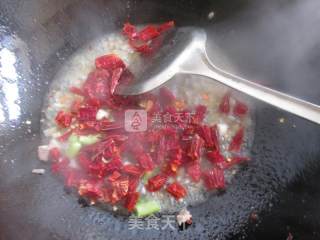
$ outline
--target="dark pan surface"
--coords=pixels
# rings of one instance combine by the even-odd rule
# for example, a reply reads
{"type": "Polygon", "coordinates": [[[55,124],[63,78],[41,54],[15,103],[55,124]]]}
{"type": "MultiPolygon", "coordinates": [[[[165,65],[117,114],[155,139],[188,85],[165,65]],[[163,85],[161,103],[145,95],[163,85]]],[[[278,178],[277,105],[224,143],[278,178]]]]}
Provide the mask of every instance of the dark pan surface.
{"type": "MultiPolygon", "coordinates": [[[[305,61],[302,70],[286,69],[297,63],[284,61],[286,52],[277,54],[272,58],[271,49],[284,44],[283,42],[274,43],[274,39],[264,32],[257,20],[269,9],[286,9],[286,1],[279,1],[273,7],[257,5],[255,1],[235,1],[231,4],[223,4],[224,1],[160,1],[107,1],[27,1],[13,1],[5,0],[0,3],[1,28],[0,33],[1,46],[0,57],[4,48],[14,53],[17,58],[15,65],[19,77],[15,79],[1,77],[0,108],[0,240],[23,239],[41,240],[46,239],[206,239],[246,238],[251,239],[263,239],[268,236],[285,240],[290,224],[297,229],[305,227],[312,232],[319,223],[319,217],[310,218],[313,214],[320,216],[318,207],[309,207],[316,205],[320,195],[311,193],[319,190],[318,184],[308,184],[319,179],[317,161],[319,157],[320,127],[282,112],[261,103],[256,103],[256,131],[252,153],[252,163],[237,175],[226,193],[190,210],[193,214],[194,224],[185,231],[171,230],[129,230],[128,220],[122,217],[116,217],[109,213],[95,207],[81,208],[78,204],[75,196],[66,193],[60,180],[49,173],[49,166],[37,161],[36,150],[39,143],[40,113],[43,98],[48,88],[48,84],[59,67],[79,46],[103,32],[118,28],[128,18],[135,23],[156,22],[175,19],[179,25],[199,25],[211,30],[217,45],[224,49],[237,71],[254,78],[258,77],[270,80],[265,83],[320,103],[319,89],[317,84],[318,76],[314,70],[319,64],[311,51],[308,65],[305,61]],[[257,228],[248,218],[253,211],[261,214],[260,223],[257,228]],[[310,73],[303,79],[306,83],[299,89],[293,73],[302,78],[301,71],[310,73]],[[48,173],[40,177],[31,174],[32,168],[46,168],[48,173]],[[215,23],[208,21],[207,16],[211,9],[216,11],[215,23]],[[268,54],[262,55],[265,44],[269,49],[268,54]],[[299,221],[309,212],[310,219],[299,221]],[[303,197],[310,206],[301,203],[303,197]],[[249,42],[250,37],[259,41],[249,42]],[[283,116],[285,123],[278,123],[283,116]]],[[[310,239],[318,239],[319,231],[308,235],[310,239]]],[[[303,234],[305,230],[300,230],[299,234],[303,234]]]]}

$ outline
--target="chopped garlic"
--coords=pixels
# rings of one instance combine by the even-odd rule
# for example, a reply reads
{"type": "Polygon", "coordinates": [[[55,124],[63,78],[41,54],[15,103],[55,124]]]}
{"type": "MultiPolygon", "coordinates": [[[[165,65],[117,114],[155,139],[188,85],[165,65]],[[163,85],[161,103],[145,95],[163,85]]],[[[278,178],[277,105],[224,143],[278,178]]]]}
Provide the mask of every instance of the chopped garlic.
{"type": "Polygon", "coordinates": [[[110,161],[106,159],[103,157],[102,156],[102,160],[101,158],[102,162],[107,163],[111,162],[110,161]]]}
{"type": "Polygon", "coordinates": [[[279,122],[282,123],[286,122],[285,121],[285,118],[281,117],[283,118],[279,118],[279,122]]]}
{"type": "Polygon", "coordinates": [[[48,161],[49,157],[49,149],[50,149],[48,145],[42,145],[38,147],[38,156],[39,160],[44,161],[48,161]]]}
{"type": "Polygon", "coordinates": [[[209,20],[213,19],[215,15],[215,14],[212,10],[210,13],[209,11],[208,18],[209,20]]]}
{"type": "Polygon", "coordinates": [[[73,168],[78,169],[79,167],[78,163],[75,159],[71,158],[70,160],[69,167],[73,168]]]}
{"type": "Polygon", "coordinates": [[[177,218],[177,221],[179,225],[181,225],[186,222],[189,221],[192,217],[192,216],[189,211],[185,208],[181,210],[178,214],[176,218],[177,218]]]}
{"type": "Polygon", "coordinates": [[[37,174],[42,175],[45,173],[45,169],[33,169],[32,172],[33,174],[37,174]]]}
{"type": "Polygon", "coordinates": [[[228,125],[223,123],[220,123],[218,124],[219,132],[221,135],[225,135],[228,129],[228,125]]]}
{"type": "Polygon", "coordinates": [[[109,112],[103,109],[99,109],[97,112],[96,116],[96,120],[102,120],[104,118],[108,118],[110,114],[109,113],[109,112]]]}
{"type": "Polygon", "coordinates": [[[141,188],[141,194],[146,194],[146,190],[144,186],[141,188]]]}

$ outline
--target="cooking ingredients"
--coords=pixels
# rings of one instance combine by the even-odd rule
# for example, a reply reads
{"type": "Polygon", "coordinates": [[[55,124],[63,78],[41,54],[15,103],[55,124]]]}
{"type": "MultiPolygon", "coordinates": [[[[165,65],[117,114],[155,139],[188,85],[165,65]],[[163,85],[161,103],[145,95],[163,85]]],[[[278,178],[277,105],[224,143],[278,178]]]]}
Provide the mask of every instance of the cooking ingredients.
{"type": "Polygon", "coordinates": [[[176,212],[189,205],[205,201],[211,194],[226,189],[239,165],[249,162],[248,151],[252,138],[253,123],[250,114],[251,110],[245,101],[225,87],[207,82],[199,77],[191,76],[183,80],[175,81],[152,92],[134,96],[121,96],[114,94],[118,85],[135,81],[134,76],[135,69],[130,68],[132,61],[137,68],[140,61],[154,53],[160,47],[159,38],[175,25],[172,21],[161,25],[148,25],[139,30],[131,24],[125,24],[122,35],[118,33],[111,34],[93,42],[70,59],[56,77],[48,96],[48,101],[44,108],[45,116],[43,130],[45,145],[39,146],[39,157],[43,160],[50,159],[52,172],[61,176],[64,180],[66,186],[77,190],[78,194],[92,204],[101,204],[121,213],[134,213],[138,216],[142,217],[159,212],[176,212]]]}

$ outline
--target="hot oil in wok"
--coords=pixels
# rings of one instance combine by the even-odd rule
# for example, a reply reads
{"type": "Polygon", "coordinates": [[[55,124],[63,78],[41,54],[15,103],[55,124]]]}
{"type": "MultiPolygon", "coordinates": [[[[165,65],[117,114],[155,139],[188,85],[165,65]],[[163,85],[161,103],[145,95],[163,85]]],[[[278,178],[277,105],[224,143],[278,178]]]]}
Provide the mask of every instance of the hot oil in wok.
{"type": "MultiPolygon", "coordinates": [[[[96,57],[107,54],[114,53],[122,58],[129,68],[133,73],[138,70],[141,59],[140,55],[132,50],[123,36],[117,33],[112,33],[101,37],[91,42],[78,51],[66,62],[53,81],[52,85],[48,94],[47,101],[43,109],[44,117],[42,121],[43,137],[45,144],[58,145],[61,149],[66,148],[66,144],[62,144],[52,140],[60,134],[56,127],[54,119],[58,111],[63,110],[68,110],[72,102],[77,96],[69,92],[69,88],[72,86],[80,87],[86,79],[89,72],[94,69],[94,61],[96,57]],[[133,62],[136,69],[130,69],[133,62]]],[[[229,157],[228,147],[232,137],[236,132],[240,125],[245,126],[245,137],[243,146],[240,155],[249,156],[249,152],[253,139],[254,123],[252,117],[252,108],[250,108],[250,113],[241,118],[237,118],[231,115],[220,114],[218,110],[221,99],[229,89],[219,84],[198,76],[176,76],[166,85],[175,94],[178,99],[182,99],[184,103],[191,107],[200,104],[207,106],[208,112],[204,122],[210,125],[217,124],[220,134],[220,148],[225,157],[229,157]]],[[[201,203],[207,200],[214,191],[209,192],[206,190],[202,181],[195,183],[186,175],[185,171],[182,167],[178,173],[176,180],[184,186],[188,190],[188,195],[182,200],[177,201],[166,192],[162,191],[151,193],[146,190],[143,183],[140,183],[138,187],[139,192],[145,197],[157,200],[161,205],[161,212],[176,212],[184,207],[201,203]]],[[[229,170],[225,171],[225,176],[227,184],[232,184],[232,178],[239,169],[239,166],[235,166],[229,170]]],[[[112,209],[122,213],[121,208],[107,206],[103,204],[108,209],[112,209]]],[[[71,165],[76,168],[78,165],[76,159],[71,159],[71,165]]],[[[202,168],[207,169],[207,161],[202,161],[202,168]]],[[[231,102],[231,106],[235,105],[235,101],[232,97],[231,102]]],[[[125,159],[124,162],[131,162],[133,159],[125,159]]],[[[168,183],[173,182],[174,178],[170,177],[168,183]]],[[[236,99],[242,98],[233,93],[236,99]]]]}

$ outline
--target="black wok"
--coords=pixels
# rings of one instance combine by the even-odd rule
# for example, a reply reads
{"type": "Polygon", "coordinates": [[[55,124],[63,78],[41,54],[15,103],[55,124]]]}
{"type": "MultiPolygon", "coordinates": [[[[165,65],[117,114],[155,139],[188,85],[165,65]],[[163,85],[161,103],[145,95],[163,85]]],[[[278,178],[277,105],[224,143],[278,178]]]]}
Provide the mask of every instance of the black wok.
{"type": "Polygon", "coordinates": [[[34,0],[23,1],[15,0],[1,0],[0,5],[0,137],[0,240],[39,239],[226,239],[285,239],[290,231],[296,239],[319,239],[320,208],[318,203],[320,198],[319,187],[320,127],[259,102],[255,103],[256,130],[252,152],[252,162],[237,174],[233,182],[222,196],[212,198],[204,204],[190,208],[195,223],[185,231],[171,230],[129,230],[127,218],[114,216],[110,213],[94,207],[82,208],[78,205],[76,196],[66,192],[61,181],[50,174],[49,166],[38,161],[36,152],[40,139],[40,123],[41,109],[45,94],[54,75],[67,58],[83,44],[103,33],[117,29],[126,21],[137,23],[159,22],[174,19],[178,26],[193,25],[205,27],[209,34],[209,49],[217,64],[230,71],[316,103],[320,104],[319,77],[320,19],[318,15],[320,8],[318,1],[261,1],[235,0],[231,1],[215,0],[202,1],[164,0],[160,1],[142,0],[126,1],[80,0],[56,1],[34,0]],[[48,172],[41,177],[31,174],[32,168],[45,168],[48,172]],[[216,15],[209,21],[208,15],[212,10],[216,15]],[[258,214],[258,220],[250,218],[253,212],[258,214]],[[283,123],[278,122],[280,118],[284,119],[283,123]]]}

